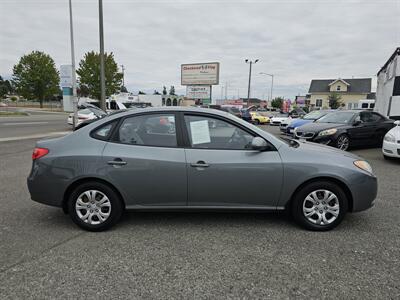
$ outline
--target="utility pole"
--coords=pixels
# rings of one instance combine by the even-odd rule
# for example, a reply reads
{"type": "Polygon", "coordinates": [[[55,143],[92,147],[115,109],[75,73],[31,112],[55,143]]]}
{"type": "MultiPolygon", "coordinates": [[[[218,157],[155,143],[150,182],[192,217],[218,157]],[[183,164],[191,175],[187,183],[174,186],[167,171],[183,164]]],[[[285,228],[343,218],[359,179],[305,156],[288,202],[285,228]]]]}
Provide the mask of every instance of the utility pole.
{"type": "Polygon", "coordinates": [[[122,80],[122,86],[124,86],[125,88],[124,79],[124,73],[125,69],[124,65],[121,65],[122,73],[122,77],[123,75],[122,80]]]}
{"type": "Polygon", "coordinates": [[[254,62],[248,59],[244,59],[246,60],[244,61],[250,65],[249,69],[249,73],[248,90],[247,101],[247,105],[249,105],[250,101],[250,97],[251,81],[252,66],[253,62],[254,64],[258,62],[259,60],[260,59],[256,59],[254,62]]]}
{"type": "Polygon", "coordinates": [[[106,110],[106,103],[105,99],[106,95],[105,86],[105,71],[104,50],[104,38],[103,17],[103,9],[102,0],[99,0],[99,28],[100,50],[100,91],[101,89],[100,108],[104,110],[106,110]]]}
{"type": "Polygon", "coordinates": [[[228,82],[226,82],[225,85],[225,100],[227,100],[227,96],[228,82]]]}
{"type": "Polygon", "coordinates": [[[75,129],[77,125],[78,119],[78,105],[76,87],[76,81],[75,62],[74,43],[73,26],[72,9],[72,5],[71,0],[69,0],[69,9],[70,25],[70,29],[71,51],[71,57],[72,87],[72,91],[73,113],[74,114],[73,121],[73,129],[75,129]]]}

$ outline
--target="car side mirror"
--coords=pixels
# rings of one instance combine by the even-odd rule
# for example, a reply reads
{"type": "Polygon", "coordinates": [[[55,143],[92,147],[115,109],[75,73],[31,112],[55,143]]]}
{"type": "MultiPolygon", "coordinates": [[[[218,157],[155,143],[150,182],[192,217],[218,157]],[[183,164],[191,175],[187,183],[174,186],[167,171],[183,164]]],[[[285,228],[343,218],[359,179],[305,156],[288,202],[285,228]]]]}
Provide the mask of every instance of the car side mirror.
{"type": "Polygon", "coordinates": [[[400,120],[396,120],[394,123],[394,125],[399,126],[400,126],[400,120]]]}
{"type": "Polygon", "coordinates": [[[251,146],[251,147],[253,150],[264,151],[268,149],[268,145],[266,141],[263,139],[259,137],[255,137],[252,139],[251,146]]]}

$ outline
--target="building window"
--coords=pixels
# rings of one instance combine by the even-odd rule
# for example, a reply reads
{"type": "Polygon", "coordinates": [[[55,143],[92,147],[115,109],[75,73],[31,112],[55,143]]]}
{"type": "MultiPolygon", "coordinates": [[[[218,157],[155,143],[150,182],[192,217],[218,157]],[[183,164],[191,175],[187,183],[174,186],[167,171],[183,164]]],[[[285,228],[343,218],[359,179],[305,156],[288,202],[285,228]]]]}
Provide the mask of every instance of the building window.
{"type": "Polygon", "coordinates": [[[347,106],[347,107],[350,111],[352,108],[352,103],[348,103],[347,106]]]}
{"type": "Polygon", "coordinates": [[[337,87],[337,91],[340,91],[341,90],[341,86],[339,84],[337,87]]]}
{"type": "Polygon", "coordinates": [[[353,109],[358,109],[358,103],[354,103],[353,105],[353,109]]]}
{"type": "Polygon", "coordinates": [[[322,107],[322,99],[316,99],[316,107],[322,107]]]}

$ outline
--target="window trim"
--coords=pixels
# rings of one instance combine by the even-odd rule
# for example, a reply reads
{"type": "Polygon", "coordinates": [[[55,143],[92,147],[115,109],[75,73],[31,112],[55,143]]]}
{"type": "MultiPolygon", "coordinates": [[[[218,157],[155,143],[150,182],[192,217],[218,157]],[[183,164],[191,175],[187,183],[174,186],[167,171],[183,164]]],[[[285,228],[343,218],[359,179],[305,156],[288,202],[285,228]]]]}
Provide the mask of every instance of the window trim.
{"type": "Polygon", "coordinates": [[[237,123],[234,121],[229,119],[222,116],[200,112],[180,112],[180,123],[182,127],[182,131],[184,139],[184,148],[188,149],[201,150],[211,150],[234,151],[241,151],[256,152],[260,152],[260,151],[252,149],[232,149],[210,148],[195,148],[191,146],[188,129],[185,120],[185,116],[199,116],[221,120],[239,128],[248,133],[254,137],[259,137],[267,142],[271,149],[263,151],[262,152],[266,152],[277,151],[277,148],[273,144],[257,133],[246,127],[241,124],[237,123]]]}
{"type": "Polygon", "coordinates": [[[120,119],[114,119],[102,124],[101,124],[90,131],[89,136],[94,139],[104,141],[109,141],[114,134],[115,129],[119,126],[120,119]],[[98,136],[94,133],[103,127],[104,127],[110,124],[111,123],[115,123],[112,126],[110,134],[106,137],[102,138],[98,136]]]}
{"type": "Polygon", "coordinates": [[[178,112],[176,111],[151,111],[147,112],[143,112],[130,114],[119,118],[119,121],[108,141],[108,142],[129,146],[149,147],[164,148],[169,148],[173,149],[184,148],[183,146],[183,142],[182,133],[180,129],[178,117],[178,112]],[[121,143],[121,142],[117,140],[117,134],[118,130],[125,119],[133,117],[139,117],[145,115],[163,115],[166,114],[173,115],[175,118],[175,125],[177,145],[175,146],[167,146],[149,145],[133,144],[129,144],[121,143]]]}

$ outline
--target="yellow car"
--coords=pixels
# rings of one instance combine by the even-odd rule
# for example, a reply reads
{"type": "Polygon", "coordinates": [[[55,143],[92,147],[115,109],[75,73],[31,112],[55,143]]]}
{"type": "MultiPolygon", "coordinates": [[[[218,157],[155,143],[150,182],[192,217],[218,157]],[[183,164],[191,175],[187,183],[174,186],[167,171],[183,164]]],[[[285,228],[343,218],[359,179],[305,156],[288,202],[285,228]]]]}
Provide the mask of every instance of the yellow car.
{"type": "Polygon", "coordinates": [[[250,112],[250,115],[251,113],[253,123],[258,124],[265,124],[270,122],[270,121],[269,117],[261,115],[260,113],[256,112],[250,112]]]}

